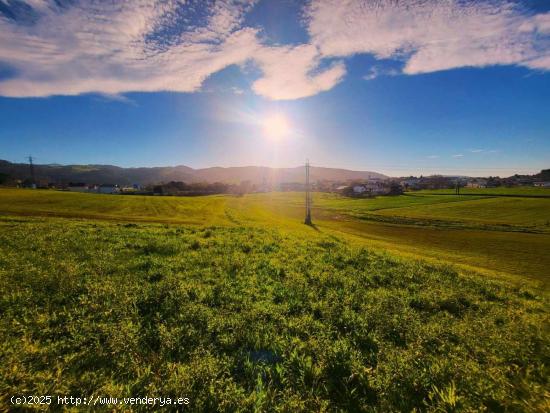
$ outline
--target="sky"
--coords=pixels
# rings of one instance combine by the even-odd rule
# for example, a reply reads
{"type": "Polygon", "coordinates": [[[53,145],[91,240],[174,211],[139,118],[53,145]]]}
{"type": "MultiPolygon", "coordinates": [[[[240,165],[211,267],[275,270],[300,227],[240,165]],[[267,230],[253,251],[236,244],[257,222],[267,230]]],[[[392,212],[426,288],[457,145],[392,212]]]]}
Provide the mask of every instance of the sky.
{"type": "Polygon", "coordinates": [[[37,163],[84,164],[110,164],[122,166],[152,166],[185,165],[195,167],[256,165],[294,168],[309,159],[313,165],[380,172],[393,176],[432,174],[486,176],[537,172],[550,166],[550,2],[546,0],[400,0],[257,0],[172,0],[158,1],[0,0],[0,159],[21,163],[31,153],[37,163]]]}

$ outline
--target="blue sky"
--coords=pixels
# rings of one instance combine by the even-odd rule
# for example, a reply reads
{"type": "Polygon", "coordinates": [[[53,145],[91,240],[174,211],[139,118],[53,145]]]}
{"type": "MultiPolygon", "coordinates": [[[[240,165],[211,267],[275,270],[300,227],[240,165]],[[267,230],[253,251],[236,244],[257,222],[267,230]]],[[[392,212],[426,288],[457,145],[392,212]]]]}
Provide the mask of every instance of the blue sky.
{"type": "Polygon", "coordinates": [[[20,163],[30,153],[41,163],[87,163],[135,166],[187,165],[193,167],[252,165],[297,166],[309,157],[314,165],[378,171],[391,175],[430,174],[506,175],[535,172],[550,165],[550,5],[544,1],[444,1],[373,2],[324,0],[303,2],[289,0],[269,1],[163,2],[162,8],[149,1],[103,3],[0,0],[0,158],[20,163]]]}

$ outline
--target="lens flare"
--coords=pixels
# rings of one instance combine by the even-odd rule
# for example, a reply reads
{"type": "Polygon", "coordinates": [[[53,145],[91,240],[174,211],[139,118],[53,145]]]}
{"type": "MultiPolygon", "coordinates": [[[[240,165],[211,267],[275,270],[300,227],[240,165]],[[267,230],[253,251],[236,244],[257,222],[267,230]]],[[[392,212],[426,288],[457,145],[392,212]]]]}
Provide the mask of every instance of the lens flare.
{"type": "Polygon", "coordinates": [[[284,115],[280,114],[273,114],[264,118],[262,123],[264,132],[267,137],[278,140],[283,138],[289,135],[291,129],[289,123],[287,119],[284,115]]]}

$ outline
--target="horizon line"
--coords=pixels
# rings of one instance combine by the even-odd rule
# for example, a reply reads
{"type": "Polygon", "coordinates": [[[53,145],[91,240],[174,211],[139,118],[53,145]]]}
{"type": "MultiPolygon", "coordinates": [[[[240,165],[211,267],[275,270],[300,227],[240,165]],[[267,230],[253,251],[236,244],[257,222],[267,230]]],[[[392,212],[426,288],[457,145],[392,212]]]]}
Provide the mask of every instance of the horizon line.
{"type": "MultiPolygon", "coordinates": [[[[373,166],[373,168],[381,168],[376,170],[345,167],[313,165],[311,167],[329,169],[336,169],[357,172],[375,173],[392,178],[408,176],[423,175],[432,176],[436,175],[447,176],[462,176],[471,177],[496,176],[534,175],[545,169],[550,169],[550,164],[547,168],[543,167],[515,168],[491,167],[459,168],[447,167],[431,167],[427,170],[423,170],[424,168],[388,166],[373,166]],[[480,174],[475,174],[474,171],[492,171],[498,173],[480,174]],[[399,174],[390,174],[399,170],[408,171],[407,173],[399,174]]],[[[242,165],[217,165],[201,167],[195,167],[183,164],[169,165],[153,165],[147,166],[141,165],[135,166],[111,164],[112,163],[61,163],[57,162],[39,163],[33,164],[36,166],[51,166],[55,165],[64,166],[110,166],[125,169],[152,168],[170,168],[185,167],[195,170],[199,170],[217,168],[225,169],[236,168],[256,168],[279,169],[296,169],[305,166],[305,160],[304,165],[290,166],[242,165]]],[[[6,159],[0,159],[13,164],[27,164],[27,162],[19,162],[6,159]]]]}

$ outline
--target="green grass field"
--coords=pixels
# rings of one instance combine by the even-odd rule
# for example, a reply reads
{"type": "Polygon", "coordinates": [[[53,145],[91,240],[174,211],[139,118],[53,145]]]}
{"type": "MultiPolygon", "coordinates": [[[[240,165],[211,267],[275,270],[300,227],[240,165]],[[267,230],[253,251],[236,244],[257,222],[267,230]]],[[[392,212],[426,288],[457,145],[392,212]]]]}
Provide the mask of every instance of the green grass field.
{"type": "MultiPolygon", "coordinates": [[[[550,197],[550,188],[536,187],[530,187],[527,186],[523,187],[507,187],[485,188],[460,188],[460,194],[479,195],[481,194],[495,196],[501,195],[510,196],[535,196],[550,197]]],[[[454,189],[442,189],[440,190],[425,190],[414,192],[412,193],[425,194],[454,194],[454,189]]]]}
{"type": "Polygon", "coordinates": [[[111,397],[151,396],[190,397],[189,411],[309,411],[524,411],[541,412],[550,410],[549,376],[550,354],[548,278],[550,235],[545,222],[550,218],[549,199],[419,194],[369,199],[348,199],[328,194],[314,194],[314,228],[303,225],[303,193],[279,193],[185,198],[99,195],[43,191],[0,189],[0,410],[11,410],[10,394],[42,394],[111,397]]]}
{"type": "MultiPolygon", "coordinates": [[[[547,252],[550,247],[550,199],[482,197],[410,194],[394,197],[379,197],[372,199],[350,199],[331,194],[314,194],[314,217],[318,230],[356,241],[375,249],[390,250],[397,254],[451,263],[470,269],[475,269],[491,276],[504,277],[522,283],[535,280],[539,287],[547,288],[550,263],[550,256],[547,252]]],[[[109,196],[65,192],[0,189],[0,215],[38,216],[92,219],[132,222],[149,222],[191,225],[242,225],[301,231],[303,214],[303,193],[281,193],[251,194],[243,197],[225,196],[191,197],[109,196]]]]}

